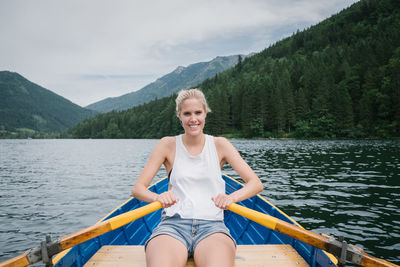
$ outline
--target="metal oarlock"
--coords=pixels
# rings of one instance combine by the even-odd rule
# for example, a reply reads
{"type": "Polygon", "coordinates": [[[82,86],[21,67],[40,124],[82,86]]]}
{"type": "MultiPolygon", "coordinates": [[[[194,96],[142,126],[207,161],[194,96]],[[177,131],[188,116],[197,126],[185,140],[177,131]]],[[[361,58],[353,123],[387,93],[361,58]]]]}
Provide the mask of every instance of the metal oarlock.
{"type": "Polygon", "coordinates": [[[339,243],[340,241],[342,245],[341,249],[340,256],[338,259],[338,266],[340,267],[344,267],[346,263],[347,250],[348,246],[347,242],[344,240],[344,236],[339,236],[338,241],[339,239],[339,243]]]}
{"type": "Polygon", "coordinates": [[[51,242],[51,238],[48,234],[46,237],[46,240],[41,242],[41,252],[42,260],[46,267],[50,267],[53,266],[51,257],[49,257],[48,246],[51,242]]]}

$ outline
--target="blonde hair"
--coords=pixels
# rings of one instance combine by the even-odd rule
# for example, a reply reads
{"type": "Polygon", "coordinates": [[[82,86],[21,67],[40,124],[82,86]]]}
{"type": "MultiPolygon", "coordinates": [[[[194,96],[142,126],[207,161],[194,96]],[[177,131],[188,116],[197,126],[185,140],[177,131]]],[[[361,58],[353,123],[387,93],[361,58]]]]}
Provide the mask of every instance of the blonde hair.
{"type": "Polygon", "coordinates": [[[198,100],[202,103],[204,109],[207,113],[210,112],[211,112],[211,110],[208,105],[205,97],[202,91],[196,88],[192,89],[184,90],[182,90],[179,92],[177,97],[175,101],[176,103],[176,114],[178,117],[181,110],[181,106],[183,102],[184,101],[191,98],[194,98],[198,100]]]}

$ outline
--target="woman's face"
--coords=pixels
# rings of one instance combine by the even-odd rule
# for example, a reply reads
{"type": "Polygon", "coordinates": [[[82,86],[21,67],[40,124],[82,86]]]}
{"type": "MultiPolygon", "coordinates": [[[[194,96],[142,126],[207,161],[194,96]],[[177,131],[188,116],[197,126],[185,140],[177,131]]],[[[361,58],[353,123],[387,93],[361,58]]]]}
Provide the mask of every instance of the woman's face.
{"type": "Polygon", "coordinates": [[[203,132],[203,129],[205,125],[205,119],[207,114],[204,108],[202,102],[195,98],[190,98],[185,100],[181,104],[181,109],[179,114],[179,118],[181,121],[186,134],[193,135],[197,135],[203,132]]]}

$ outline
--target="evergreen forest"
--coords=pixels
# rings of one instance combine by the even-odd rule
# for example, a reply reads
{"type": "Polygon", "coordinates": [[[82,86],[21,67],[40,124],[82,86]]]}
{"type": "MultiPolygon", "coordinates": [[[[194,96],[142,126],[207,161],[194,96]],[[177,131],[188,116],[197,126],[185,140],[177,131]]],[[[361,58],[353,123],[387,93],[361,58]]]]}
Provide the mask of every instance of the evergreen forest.
{"type": "MultiPolygon", "coordinates": [[[[314,138],[391,138],[400,136],[400,0],[361,0],[348,8],[316,25],[292,35],[272,45],[254,56],[239,61],[236,66],[209,79],[197,86],[205,92],[212,112],[208,114],[205,132],[215,135],[224,135],[228,137],[262,138],[275,137],[314,138]]],[[[175,114],[175,96],[152,101],[125,111],[102,114],[80,123],[70,131],[75,138],[159,138],[166,135],[175,135],[181,133],[182,129],[175,114]]]]}
{"type": "Polygon", "coordinates": [[[65,131],[85,119],[95,116],[97,112],[83,108],[60,96],[28,80],[19,74],[14,72],[6,71],[0,71],[0,138],[39,138],[62,137],[62,131],[65,131]]]}

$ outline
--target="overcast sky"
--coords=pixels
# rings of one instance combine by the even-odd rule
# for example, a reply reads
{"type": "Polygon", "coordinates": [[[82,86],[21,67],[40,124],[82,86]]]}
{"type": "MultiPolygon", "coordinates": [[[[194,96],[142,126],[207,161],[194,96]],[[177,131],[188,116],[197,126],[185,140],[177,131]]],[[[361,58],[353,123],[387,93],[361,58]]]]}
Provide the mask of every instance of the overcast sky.
{"type": "Polygon", "coordinates": [[[117,96],[140,89],[160,77],[171,72],[177,67],[210,60],[218,56],[223,56],[259,52],[270,45],[295,32],[316,24],[356,2],[356,0],[164,0],[0,0],[0,70],[7,70],[17,72],[32,81],[82,106],[96,102],[105,98],[117,96]]]}

